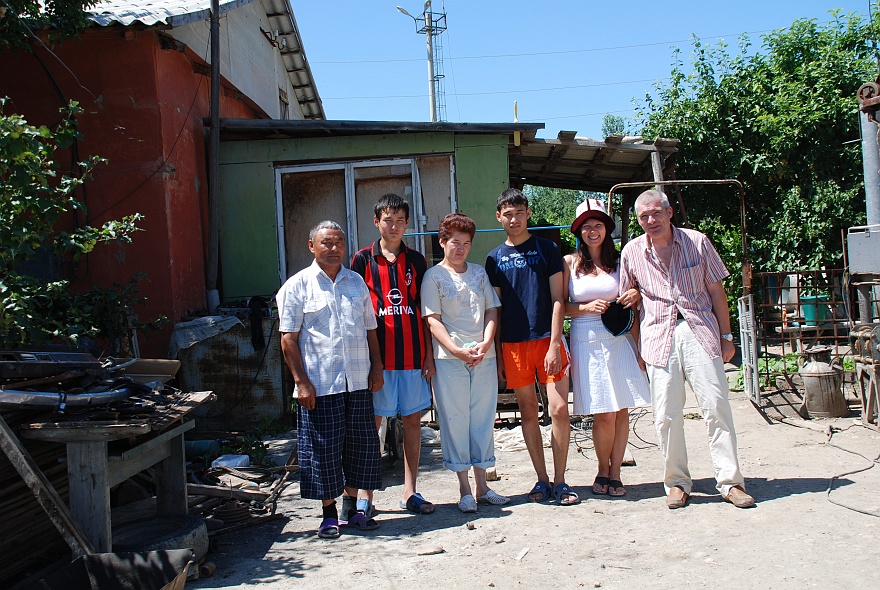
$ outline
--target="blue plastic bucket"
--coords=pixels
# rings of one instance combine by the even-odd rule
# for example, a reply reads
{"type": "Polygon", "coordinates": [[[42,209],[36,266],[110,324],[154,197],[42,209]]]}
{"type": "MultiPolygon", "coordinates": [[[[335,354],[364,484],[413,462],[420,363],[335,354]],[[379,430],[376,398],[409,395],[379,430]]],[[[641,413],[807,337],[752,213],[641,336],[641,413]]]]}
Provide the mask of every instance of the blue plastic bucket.
{"type": "Polygon", "coordinates": [[[805,325],[814,326],[825,322],[828,310],[828,295],[800,295],[800,300],[802,311],[804,317],[805,325]]]}

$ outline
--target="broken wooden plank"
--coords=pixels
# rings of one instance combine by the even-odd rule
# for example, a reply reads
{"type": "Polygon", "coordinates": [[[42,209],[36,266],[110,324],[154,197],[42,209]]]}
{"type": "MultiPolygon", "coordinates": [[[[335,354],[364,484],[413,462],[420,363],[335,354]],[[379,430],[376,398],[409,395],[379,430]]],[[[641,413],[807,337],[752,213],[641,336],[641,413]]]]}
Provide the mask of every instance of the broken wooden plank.
{"type": "Polygon", "coordinates": [[[166,409],[161,417],[152,422],[152,426],[153,430],[159,431],[163,430],[176,421],[181,419],[193,410],[203,403],[210,402],[216,400],[216,395],[211,391],[203,391],[201,392],[190,392],[182,394],[180,399],[166,409]]]}
{"type": "Polygon", "coordinates": [[[70,422],[36,423],[24,425],[21,433],[24,438],[66,443],[73,442],[105,442],[150,433],[150,425],[145,422],[141,423],[123,422],[96,422],[70,422]]]}
{"type": "Polygon", "coordinates": [[[262,501],[267,499],[270,494],[266,492],[251,490],[247,490],[222,486],[215,486],[199,484],[187,484],[187,494],[195,494],[226,498],[233,498],[248,501],[255,500],[262,501]]]}
{"type": "Polygon", "coordinates": [[[59,495],[28,453],[1,415],[0,417],[0,446],[12,464],[20,474],[68,545],[75,554],[94,554],[94,548],[72,516],[59,495]]]}

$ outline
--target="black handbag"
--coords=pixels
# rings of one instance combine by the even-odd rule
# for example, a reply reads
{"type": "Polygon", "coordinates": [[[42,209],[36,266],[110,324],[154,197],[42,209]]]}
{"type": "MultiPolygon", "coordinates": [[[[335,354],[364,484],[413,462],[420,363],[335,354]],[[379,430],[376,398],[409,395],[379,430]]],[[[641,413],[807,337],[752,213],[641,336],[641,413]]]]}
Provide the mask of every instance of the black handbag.
{"type": "Polygon", "coordinates": [[[615,300],[609,306],[604,313],[601,314],[601,320],[606,329],[614,336],[620,336],[627,333],[631,330],[634,320],[634,313],[632,308],[627,308],[615,300]]]}

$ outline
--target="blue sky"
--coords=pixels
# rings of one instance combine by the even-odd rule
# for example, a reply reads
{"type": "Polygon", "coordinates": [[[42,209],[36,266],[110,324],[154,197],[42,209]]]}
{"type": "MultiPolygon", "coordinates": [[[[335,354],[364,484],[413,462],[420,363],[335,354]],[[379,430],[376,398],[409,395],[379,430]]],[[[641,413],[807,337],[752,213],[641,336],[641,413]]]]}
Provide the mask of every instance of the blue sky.
{"type": "MultiPolygon", "coordinates": [[[[748,32],[754,46],[759,47],[761,34],[790,25],[796,18],[813,18],[826,23],[833,8],[868,16],[868,0],[741,0],[737,2],[632,0],[612,2],[585,0],[506,1],[486,0],[433,0],[433,11],[446,10],[448,30],[442,35],[445,80],[446,120],[457,122],[501,122],[513,120],[513,102],[518,101],[519,121],[546,123],[540,137],[554,138],[559,130],[573,130],[583,137],[601,138],[601,117],[609,112],[626,117],[632,115],[633,99],[640,99],[669,74],[675,46],[680,47],[686,62],[691,54],[690,38],[694,33],[707,43],[728,42],[734,49],[739,35],[748,32]]],[[[416,34],[413,20],[395,10],[398,4],[415,16],[422,14],[423,0],[291,0],[308,58],[329,119],[429,121],[428,76],[425,36],[416,34]]]]}

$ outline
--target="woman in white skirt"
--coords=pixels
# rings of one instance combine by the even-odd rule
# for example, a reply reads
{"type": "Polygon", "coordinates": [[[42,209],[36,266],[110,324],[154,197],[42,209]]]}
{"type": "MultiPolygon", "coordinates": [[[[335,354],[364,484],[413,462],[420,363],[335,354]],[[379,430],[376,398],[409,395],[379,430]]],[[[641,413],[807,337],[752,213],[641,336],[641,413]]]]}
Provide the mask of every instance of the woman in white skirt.
{"type": "Polygon", "coordinates": [[[638,306],[642,298],[635,288],[619,296],[619,256],[611,236],[615,225],[601,201],[590,199],[579,205],[571,230],[578,238],[578,247],[574,253],[565,257],[564,275],[566,315],[571,317],[571,343],[574,402],[573,415],[593,415],[593,443],[598,462],[598,473],[592,487],[594,494],[626,495],[620,473],[629,433],[629,408],[650,404],[650,395],[643,362],[635,348],[638,332],[638,313],[632,327],[633,335],[614,336],[604,326],[600,316],[615,299],[626,307],[638,306]]]}

